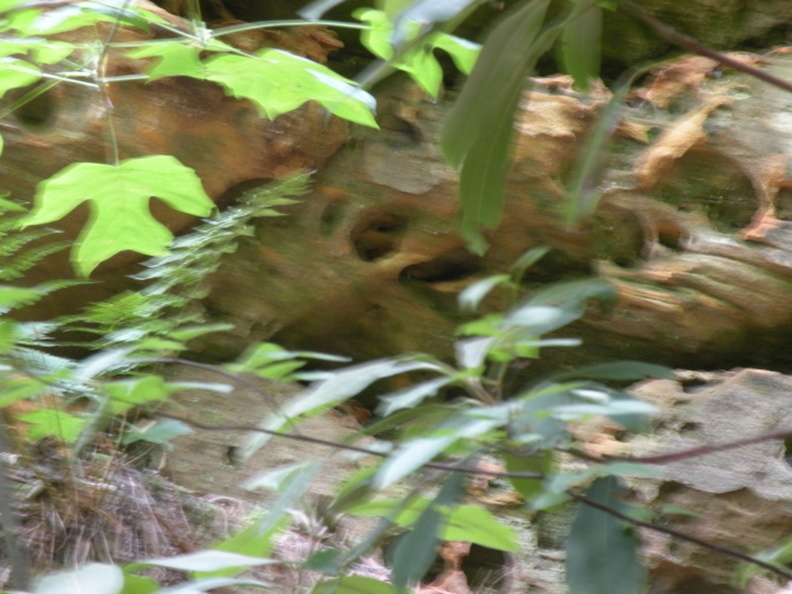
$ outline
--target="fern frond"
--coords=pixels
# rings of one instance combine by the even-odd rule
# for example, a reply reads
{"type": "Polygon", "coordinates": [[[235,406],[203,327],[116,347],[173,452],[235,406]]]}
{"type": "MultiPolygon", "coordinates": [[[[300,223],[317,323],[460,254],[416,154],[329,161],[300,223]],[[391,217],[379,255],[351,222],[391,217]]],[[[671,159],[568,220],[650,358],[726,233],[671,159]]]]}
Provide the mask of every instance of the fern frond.
{"type": "Polygon", "coordinates": [[[189,304],[205,297],[208,291],[205,280],[218,269],[224,256],[236,252],[239,238],[255,236],[254,221],[260,217],[283,216],[275,208],[297,203],[293,198],[309,192],[309,175],[304,173],[282,181],[251,189],[242,194],[235,205],[201,222],[187,233],[174,240],[168,254],[150,259],[143,263],[145,269],[131,278],[147,282],[147,286],[138,292],[127,292],[90,306],[79,315],[63,320],[71,324],[80,324],[79,328],[100,335],[95,345],[104,348],[139,342],[152,337],[165,338],[172,332],[182,327],[207,322],[202,313],[185,309],[189,304]]]}

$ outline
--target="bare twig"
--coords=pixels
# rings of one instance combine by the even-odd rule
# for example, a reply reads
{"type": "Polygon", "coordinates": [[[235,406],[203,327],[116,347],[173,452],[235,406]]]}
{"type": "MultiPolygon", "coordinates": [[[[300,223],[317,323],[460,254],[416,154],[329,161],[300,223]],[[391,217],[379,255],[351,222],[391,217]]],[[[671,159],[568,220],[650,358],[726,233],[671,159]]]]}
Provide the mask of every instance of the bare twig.
{"type": "Polygon", "coordinates": [[[712,59],[735,70],[742,72],[779,88],[792,92],[792,83],[777,77],[765,71],[749,65],[728,55],[708,47],[693,38],[681,33],[657,19],[641,7],[628,0],[623,0],[618,3],[623,9],[641,20],[654,30],[658,35],[670,43],[695,53],[712,59]]]}
{"type": "Polygon", "coordinates": [[[675,530],[646,521],[639,520],[610,507],[582,495],[566,492],[573,498],[581,503],[623,520],[631,524],[669,535],[675,538],[686,541],[719,553],[756,565],[781,576],[787,579],[792,579],[792,573],[765,561],[726,547],[721,546],[675,530]]]}

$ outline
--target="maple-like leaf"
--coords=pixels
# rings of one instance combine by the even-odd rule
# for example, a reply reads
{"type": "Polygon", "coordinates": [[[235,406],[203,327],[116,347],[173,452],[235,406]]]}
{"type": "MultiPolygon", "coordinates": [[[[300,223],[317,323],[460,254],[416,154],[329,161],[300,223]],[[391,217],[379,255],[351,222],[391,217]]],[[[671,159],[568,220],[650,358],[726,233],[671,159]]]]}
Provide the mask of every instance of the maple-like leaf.
{"type": "Polygon", "coordinates": [[[362,125],[378,128],[373,113],[376,101],[369,94],[324,66],[281,50],[265,49],[253,56],[221,55],[211,57],[204,62],[206,79],[224,86],[227,94],[252,101],[267,118],[274,119],[280,115],[296,109],[309,100],[315,101],[337,116],[362,125]]]}
{"type": "Polygon", "coordinates": [[[116,165],[80,163],[69,166],[39,185],[36,195],[34,210],[20,221],[23,227],[53,222],[62,218],[83,202],[89,202],[91,210],[90,217],[73,248],[71,256],[72,264],[79,275],[87,276],[102,262],[123,251],[128,250],[151,256],[164,255],[174,235],[154,218],[148,208],[151,197],[157,197],[176,210],[197,216],[208,216],[214,206],[193,170],[183,165],[175,157],[160,155],[125,160],[116,165]]]}

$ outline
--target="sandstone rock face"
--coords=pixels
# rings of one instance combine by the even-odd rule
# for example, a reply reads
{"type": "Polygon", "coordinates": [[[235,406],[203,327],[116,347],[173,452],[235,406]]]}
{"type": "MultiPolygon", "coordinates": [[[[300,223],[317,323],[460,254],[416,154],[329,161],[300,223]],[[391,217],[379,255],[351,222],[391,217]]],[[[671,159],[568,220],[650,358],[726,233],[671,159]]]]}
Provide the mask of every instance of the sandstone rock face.
{"type": "MultiPolygon", "coordinates": [[[[715,453],[686,457],[656,466],[664,474],[661,480],[638,481],[634,486],[643,502],[650,507],[673,505],[692,511],[696,515],[667,516],[665,526],[711,543],[744,553],[755,554],[786,538],[792,526],[792,471],[783,439],[774,439],[715,453]]],[[[639,397],[655,404],[663,411],[656,420],[653,433],[632,438],[628,445],[630,455],[641,456],[682,451],[701,446],[711,446],[760,436],[764,434],[792,430],[792,401],[789,397],[792,377],[754,368],[716,374],[681,373],[678,380],[654,380],[635,387],[633,391],[639,397]]],[[[733,581],[739,562],[733,558],[658,532],[643,529],[644,555],[653,577],[653,592],[745,592],[753,594],[775,593],[779,586],[776,577],[761,571],[742,587],[733,581]]]]}
{"type": "MultiPolygon", "coordinates": [[[[205,304],[215,319],[237,322],[237,332],[213,343],[216,354],[230,355],[242,341],[267,339],[339,352],[363,359],[398,352],[424,350],[449,356],[454,326],[460,321],[454,298],[463,287],[488,274],[503,271],[528,248],[547,244],[556,251],[526,277],[526,287],[553,280],[595,274],[614,282],[620,301],[612,313],[592,312],[576,331],[593,344],[589,356],[659,359],[672,364],[790,363],[781,344],[792,319],[787,297],[792,286],[789,220],[790,154],[784,111],[792,100],[788,94],[741,74],[719,71],[713,61],[688,57],[661,70],[644,86],[635,90],[594,180],[601,198],[594,213],[582,226],[566,226],[565,198],[572,171],[610,95],[602,88],[584,96],[572,91],[566,78],[537,79],[516,120],[517,139],[506,210],[501,227],[490,236],[491,248],[482,258],[469,254],[456,230],[456,178],[434,148],[445,106],[428,102],[399,82],[379,94],[382,133],[361,134],[318,175],[315,191],[282,219],[261,221],[256,238],[246,242],[213,281],[216,288],[205,304]]],[[[740,58],[756,65],[768,64],[781,78],[792,72],[790,59],[780,55],[740,58]]],[[[495,298],[489,306],[506,306],[495,298]]]]}

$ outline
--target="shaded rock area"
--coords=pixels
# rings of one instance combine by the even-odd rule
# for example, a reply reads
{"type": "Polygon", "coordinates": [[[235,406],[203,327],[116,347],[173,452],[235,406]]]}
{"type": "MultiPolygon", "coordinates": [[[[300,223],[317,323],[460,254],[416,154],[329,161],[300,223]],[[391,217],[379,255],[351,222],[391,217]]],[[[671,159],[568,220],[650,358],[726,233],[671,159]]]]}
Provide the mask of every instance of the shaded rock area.
{"type": "MultiPolygon", "coordinates": [[[[660,513],[665,505],[691,512],[664,514],[659,524],[710,543],[750,555],[776,544],[792,531],[792,474],[783,440],[774,439],[716,453],[692,456],[656,466],[663,478],[632,480],[636,503],[660,513]]],[[[601,452],[642,457],[741,440],[792,428],[792,377],[762,370],[744,369],[720,373],[678,372],[676,380],[654,380],[634,386],[630,392],[662,409],[648,434],[608,441],[610,424],[598,425],[589,434],[601,452]]],[[[228,464],[228,448],[245,444],[245,433],[203,431],[174,440],[174,450],[168,454],[170,476],[196,493],[224,494],[257,505],[266,505],[273,495],[261,491],[250,492],[239,485],[255,475],[301,460],[328,459],[308,498],[315,504],[321,497],[330,495],[367,462],[314,444],[281,440],[270,443],[241,467],[228,464]]],[[[501,520],[521,531],[522,553],[500,560],[505,572],[499,592],[565,593],[563,573],[565,536],[572,509],[559,516],[543,513],[537,516],[521,508],[518,499],[486,481],[469,487],[469,498],[492,509],[501,520]]],[[[781,587],[777,577],[760,571],[744,586],[735,585],[734,577],[740,563],[734,558],[663,533],[641,529],[645,560],[650,570],[652,594],[683,594],[694,592],[773,594],[781,587]]],[[[253,424],[273,414],[273,405],[298,389],[256,380],[258,391],[242,387],[220,398],[213,392],[191,391],[177,398],[174,412],[213,424],[253,424]],[[273,395],[268,401],[259,389],[273,395]]],[[[351,434],[359,424],[350,416],[332,411],[299,427],[301,433],[339,441],[351,434]]],[[[346,517],[335,527],[352,543],[373,528],[372,521],[346,517]]],[[[215,382],[216,377],[184,368],[175,376],[215,382]]]]}

